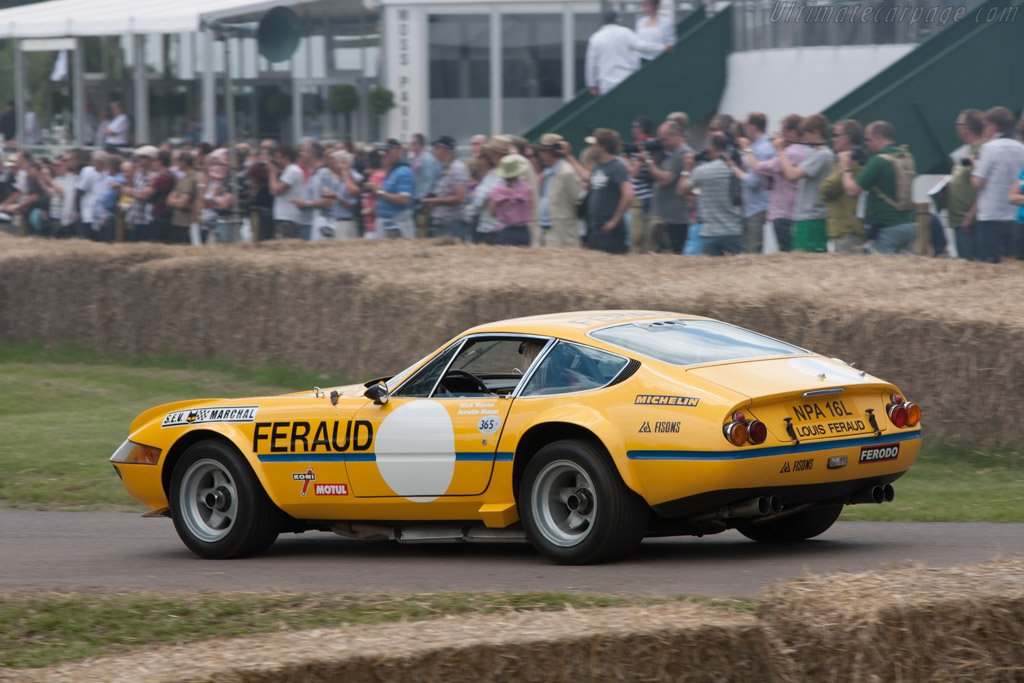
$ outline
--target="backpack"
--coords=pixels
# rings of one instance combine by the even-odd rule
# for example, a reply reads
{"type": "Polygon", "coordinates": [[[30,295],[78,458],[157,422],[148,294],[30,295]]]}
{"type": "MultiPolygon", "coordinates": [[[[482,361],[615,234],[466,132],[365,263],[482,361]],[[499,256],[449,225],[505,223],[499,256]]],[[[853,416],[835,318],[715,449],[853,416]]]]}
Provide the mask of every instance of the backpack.
{"type": "Polygon", "coordinates": [[[895,200],[884,194],[876,185],[871,188],[876,194],[896,211],[904,212],[914,210],[912,191],[913,182],[916,174],[914,161],[905,145],[897,155],[883,154],[877,155],[891,164],[893,168],[896,196],[895,200]]]}

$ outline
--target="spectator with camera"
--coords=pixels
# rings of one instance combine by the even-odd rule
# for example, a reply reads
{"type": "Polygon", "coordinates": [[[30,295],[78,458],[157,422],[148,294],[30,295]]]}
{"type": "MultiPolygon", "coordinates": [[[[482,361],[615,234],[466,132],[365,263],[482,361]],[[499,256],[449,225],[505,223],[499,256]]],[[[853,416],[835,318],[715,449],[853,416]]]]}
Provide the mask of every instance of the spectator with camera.
{"type": "Polygon", "coordinates": [[[1024,258],[1024,238],[1016,228],[1017,209],[1009,200],[1009,194],[1016,185],[1024,165],[1024,146],[1012,136],[1017,121],[1009,110],[1000,106],[987,110],[984,114],[984,125],[983,134],[987,139],[980,149],[980,155],[973,165],[972,183],[977,192],[977,209],[976,246],[979,260],[996,263],[1004,256],[1012,254],[1019,258],[1024,258]]]}
{"type": "Polygon", "coordinates": [[[957,135],[967,147],[965,155],[955,158],[950,180],[946,188],[945,197],[950,227],[954,229],[958,257],[967,260],[977,260],[975,240],[976,233],[977,191],[972,184],[971,177],[972,165],[984,141],[984,114],[978,109],[966,109],[958,115],[955,123],[957,135]]]}
{"type": "Polygon", "coordinates": [[[383,143],[384,154],[382,159],[386,175],[381,185],[369,180],[365,185],[376,197],[376,238],[406,238],[411,239],[415,237],[415,227],[413,217],[413,203],[414,181],[412,170],[404,158],[402,144],[392,138],[383,143]]]}
{"type": "Polygon", "coordinates": [[[311,220],[310,213],[292,201],[296,199],[305,200],[306,175],[297,163],[298,152],[291,145],[279,145],[272,152],[268,175],[270,193],[273,197],[273,215],[276,239],[286,238],[307,239],[311,220]]]}
{"type": "Polygon", "coordinates": [[[452,136],[443,135],[433,142],[434,156],[442,167],[433,189],[420,201],[430,213],[431,225],[431,236],[451,236],[463,242],[468,239],[468,225],[464,217],[464,205],[466,201],[469,182],[469,173],[465,164],[455,157],[456,142],[452,136]]]}
{"type": "Polygon", "coordinates": [[[629,171],[634,195],[630,209],[630,243],[633,254],[659,250],[660,235],[656,234],[656,220],[651,211],[651,202],[653,183],[650,171],[646,163],[640,156],[641,152],[657,153],[661,143],[653,136],[654,131],[653,122],[648,116],[642,115],[635,118],[630,127],[635,139],[633,143],[625,145],[626,161],[629,171]]]}
{"type": "Polygon", "coordinates": [[[708,161],[696,168],[697,157],[688,153],[684,158],[684,168],[677,186],[677,193],[683,197],[699,189],[698,212],[700,217],[702,253],[708,255],[738,254],[744,252],[744,244],[742,215],[735,196],[735,163],[730,154],[731,139],[724,133],[716,132],[710,137],[708,146],[705,151],[708,161]]]}
{"type": "MultiPolygon", "coordinates": [[[[744,232],[747,250],[751,253],[761,253],[763,249],[763,236],[771,194],[771,190],[768,179],[749,167],[744,156],[743,174],[740,179],[742,190],[744,232]]],[[[776,150],[772,143],[772,137],[767,132],[767,117],[762,112],[750,112],[744,127],[745,138],[737,141],[742,149],[747,149],[760,162],[776,157],[776,150]]]]}
{"type": "Polygon", "coordinates": [[[785,117],[780,124],[780,129],[783,151],[765,160],[759,160],[747,147],[745,157],[747,168],[769,178],[772,190],[765,219],[772,222],[779,250],[785,252],[792,250],[793,220],[797,189],[797,183],[788,180],[784,177],[779,157],[784,153],[791,165],[797,166],[808,156],[810,149],[801,143],[799,128],[802,117],[796,113],[785,117]]]}
{"type": "Polygon", "coordinates": [[[785,141],[780,135],[772,139],[778,153],[778,160],[783,177],[789,181],[798,183],[793,215],[794,219],[793,251],[827,252],[826,218],[827,210],[819,194],[820,186],[835,164],[835,157],[826,140],[829,123],[825,117],[818,113],[801,119],[799,127],[802,143],[810,149],[806,158],[798,165],[793,165],[784,153],[785,141]]]}
{"type": "Polygon", "coordinates": [[[626,252],[624,215],[633,197],[633,190],[626,165],[617,157],[622,142],[618,133],[612,129],[600,128],[593,133],[594,141],[591,147],[597,164],[589,176],[589,191],[586,198],[587,229],[587,247],[611,253],[622,253],[626,252]]]}
{"type": "Polygon", "coordinates": [[[535,147],[538,158],[543,168],[540,180],[539,205],[539,220],[542,232],[542,246],[580,247],[579,226],[576,203],[583,189],[583,181],[572,164],[566,157],[568,153],[568,146],[561,135],[549,133],[541,136],[539,143],[535,147]]]}
{"type": "Polygon", "coordinates": [[[882,254],[893,254],[911,250],[916,236],[915,209],[912,198],[912,186],[915,175],[914,160],[907,147],[895,144],[895,128],[888,121],[875,121],[868,125],[865,132],[865,145],[872,154],[860,172],[854,177],[852,151],[841,152],[838,156],[844,190],[851,198],[867,192],[867,216],[869,223],[868,236],[873,242],[872,251],[882,254]]]}
{"type": "MultiPolygon", "coordinates": [[[[858,199],[847,195],[842,184],[842,172],[839,164],[834,164],[828,175],[819,187],[819,195],[826,207],[826,232],[830,245],[829,250],[837,253],[862,254],[865,246],[865,238],[862,218],[857,215],[858,199]]],[[[831,137],[833,148],[836,153],[851,152],[851,173],[855,176],[860,173],[863,164],[867,159],[867,153],[863,146],[863,128],[860,123],[852,119],[845,119],[834,124],[831,137]]]]}
{"type": "Polygon", "coordinates": [[[634,230],[634,251],[658,251],[662,246],[661,234],[666,236],[672,253],[681,254],[687,236],[690,208],[687,198],[676,193],[676,187],[684,168],[684,155],[692,153],[692,149],[686,145],[682,128],[674,121],[666,121],[659,126],[657,144],[648,146],[638,152],[638,158],[647,168],[653,181],[652,212],[657,220],[657,229],[647,233],[648,242],[638,245],[636,231],[634,230]]]}

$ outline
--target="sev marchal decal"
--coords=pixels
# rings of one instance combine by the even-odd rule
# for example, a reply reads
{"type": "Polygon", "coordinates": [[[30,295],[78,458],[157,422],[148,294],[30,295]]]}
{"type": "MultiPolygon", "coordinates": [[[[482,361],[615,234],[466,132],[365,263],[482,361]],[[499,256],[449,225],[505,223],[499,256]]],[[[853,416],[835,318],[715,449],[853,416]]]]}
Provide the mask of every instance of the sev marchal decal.
{"type": "Polygon", "coordinates": [[[194,408],[170,412],[163,419],[161,427],[172,427],[216,422],[227,423],[250,423],[254,422],[259,406],[253,405],[251,406],[237,406],[222,408],[194,408]]]}

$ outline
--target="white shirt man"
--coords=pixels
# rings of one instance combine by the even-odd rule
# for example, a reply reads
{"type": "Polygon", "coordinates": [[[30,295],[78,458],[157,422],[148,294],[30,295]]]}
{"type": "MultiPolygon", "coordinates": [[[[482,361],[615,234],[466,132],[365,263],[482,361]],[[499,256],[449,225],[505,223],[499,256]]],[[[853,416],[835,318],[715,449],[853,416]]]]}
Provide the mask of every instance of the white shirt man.
{"type": "Polygon", "coordinates": [[[123,146],[129,144],[129,134],[130,122],[127,115],[118,103],[112,103],[111,108],[114,117],[107,125],[105,131],[104,143],[108,145],[123,146]]]}
{"type": "Polygon", "coordinates": [[[605,24],[589,38],[585,63],[585,82],[592,95],[605,94],[639,69],[638,52],[657,54],[667,49],[665,45],[642,40],[631,30],[618,24],[617,17],[613,11],[605,15],[605,24]]]}

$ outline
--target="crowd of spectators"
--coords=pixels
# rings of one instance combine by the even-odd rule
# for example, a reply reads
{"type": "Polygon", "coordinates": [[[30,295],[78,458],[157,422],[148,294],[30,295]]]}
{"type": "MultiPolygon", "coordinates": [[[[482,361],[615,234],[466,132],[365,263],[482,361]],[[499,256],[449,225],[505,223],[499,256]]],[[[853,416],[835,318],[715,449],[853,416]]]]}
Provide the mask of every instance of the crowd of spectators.
{"type": "MultiPolygon", "coordinates": [[[[472,136],[470,155],[460,160],[455,140],[445,134],[430,142],[416,134],[404,145],[394,138],[372,145],[306,139],[294,147],[266,139],[256,145],[174,147],[145,145],[121,154],[113,144],[101,151],[72,149],[51,160],[19,150],[0,173],[0,211],[30,234],[98,240],[205,244],[283,238],[314,241],[445,236],[459,241],[520,246],[583,246],[612,253],[653,252],[718,255],[762,251],[772,236],[779,250],[898,253],[915,249],[919,209],[912,197],[914,158],[889,122],[828,121],[821,115],[787,115],[772,132],[764,113],[751,112],[743,122],[721,113],[711,120],[700,151],[690,142],[687,115],[676,112],[660,123],[639,115],[632,126],[632,141],[624,144],[614,129],[595,129],[577,159],[567,141],[550,132],[534,143],[510,135],[472,136]]],[[[1006,256],[1024,259],[1024,145],[1015,138],[1016,117],[1004,107],[963,111],[954,122],[964,147],[936,200],[936,209],[947,209],[959,257],[996,262],[1006,256]]],[[[118,135],[120,110],[115,108],[106,135],[118,135]]],[[[935,246],[936,255],[946,252],[939,230],[935,246]]]]}

